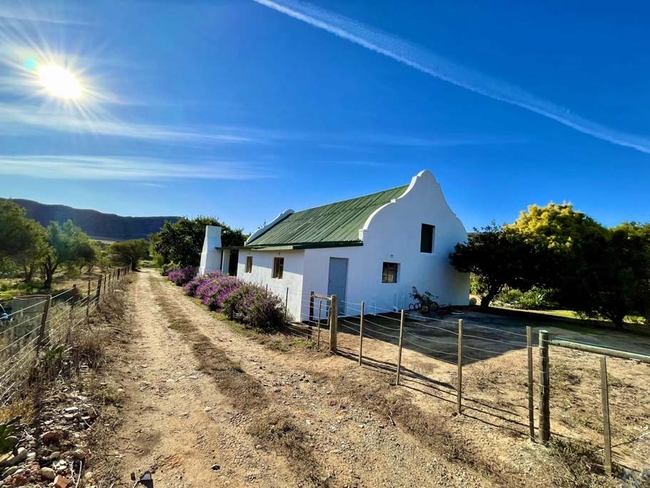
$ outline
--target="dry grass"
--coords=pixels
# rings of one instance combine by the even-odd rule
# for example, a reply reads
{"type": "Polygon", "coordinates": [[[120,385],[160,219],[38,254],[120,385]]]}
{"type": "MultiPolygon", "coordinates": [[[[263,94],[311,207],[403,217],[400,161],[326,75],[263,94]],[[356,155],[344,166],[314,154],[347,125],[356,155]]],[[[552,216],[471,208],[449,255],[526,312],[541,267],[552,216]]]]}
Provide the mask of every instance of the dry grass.
{"type": "Polygon", "coordinates": [[[247,432],[265,447],[279,453],[287,459],[292,469],[304,478],[304,486],[327,487],[331,485],[329,476],[321,476],[322,469],[309,447],[309,442],[304,431],[295,423],[289,414],[277,412],[269,412],[255,420],[247,427],[247,432]]]}

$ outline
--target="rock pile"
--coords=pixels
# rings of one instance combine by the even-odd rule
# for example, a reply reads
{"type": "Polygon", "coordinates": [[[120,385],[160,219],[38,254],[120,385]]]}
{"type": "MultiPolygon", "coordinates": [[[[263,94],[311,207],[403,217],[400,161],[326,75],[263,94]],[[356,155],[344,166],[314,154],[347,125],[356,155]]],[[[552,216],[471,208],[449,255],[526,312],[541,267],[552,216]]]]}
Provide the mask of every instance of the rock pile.
{"type": "Polygon", "coordinates": [[[88,431],[98,417],[98,412],[90,398],[81,394],[76,388],[59,384],[57,389],[48,394],[35,412],[33,421],[29,423],[20,422],[15,433],[6,439],[13,445],[13,450],[6,454],[0,455],[0,486],[19,487],[47,487],[64,488],[78,486],[78,482],[82,476],[86,486],[92,485],[92,473],[85,469],[88,453],[88,431]]]}

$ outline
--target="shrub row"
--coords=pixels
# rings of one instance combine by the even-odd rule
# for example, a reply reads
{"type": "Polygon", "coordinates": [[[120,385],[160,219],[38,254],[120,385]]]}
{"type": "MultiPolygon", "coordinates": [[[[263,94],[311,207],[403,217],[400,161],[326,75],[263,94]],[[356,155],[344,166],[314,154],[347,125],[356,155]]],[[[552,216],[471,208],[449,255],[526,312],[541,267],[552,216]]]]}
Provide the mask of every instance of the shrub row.
{"type": "Polygon", "coordinates": [[[233,320],[240,322],[249,327],[267,331],[280,329],[284,322],[284,308],[281,299],[259,286],[247,283],[233,276],[225,276],[218,272],[197,276],[195,268],[187,268],[169,273],[169,279],[179,286],[183,286],[183,290],[187,295],[197,298],[211,310],[221,312],[233,320]]]}
{"type": "Polygon", "coordinates": [[[197,273],[197,268],[183,268],[168,272],[168,279],[174,283],[178,286],[183,286],[195,277],[197,273]]]}

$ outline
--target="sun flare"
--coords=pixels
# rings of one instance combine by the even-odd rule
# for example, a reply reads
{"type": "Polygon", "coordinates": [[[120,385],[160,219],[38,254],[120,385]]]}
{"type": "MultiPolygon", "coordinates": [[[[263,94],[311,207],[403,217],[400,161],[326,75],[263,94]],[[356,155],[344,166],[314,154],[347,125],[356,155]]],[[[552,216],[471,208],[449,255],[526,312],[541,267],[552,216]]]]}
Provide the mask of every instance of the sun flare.
{"type": "Polygon", "coordinates": [[[38,74],[39,80],[44,89],[51,95],[59,98],[72,100],[77,99],[83,94],[83,88],[73,73],[59,66],[52,64],[47,64],[38,68],[38,74]]]}

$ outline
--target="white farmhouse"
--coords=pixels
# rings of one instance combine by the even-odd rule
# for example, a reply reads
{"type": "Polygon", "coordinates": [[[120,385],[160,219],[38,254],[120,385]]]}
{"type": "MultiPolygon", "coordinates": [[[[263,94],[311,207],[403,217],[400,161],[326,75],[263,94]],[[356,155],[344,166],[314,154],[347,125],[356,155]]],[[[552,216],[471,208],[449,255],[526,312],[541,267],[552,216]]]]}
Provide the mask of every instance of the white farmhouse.
{"type": "Polygon", "coordinates": [[[456,244],[468,240],[464,226],[448,206],[439,185],[430,171],[422,171],[407,185],[361,197],[296,212],[288,210],[252,234],[241,248],[222,249],[218,228],[207,228],[200,272],[221,269],[224,273],[235,274],[243,280],[264,286],[287,301],[289,314],[296,319],[308,320],[310,292],[339,296],[339,313],[346,315],[358,315],[360,302],[365,301],[367,314],[405,308],[413,301],[408,297],[414,285],[422,292],[431,291],[440,304],[468,305],[469,275],[457,272],[449,263],[448,256],[456,244]]]}

